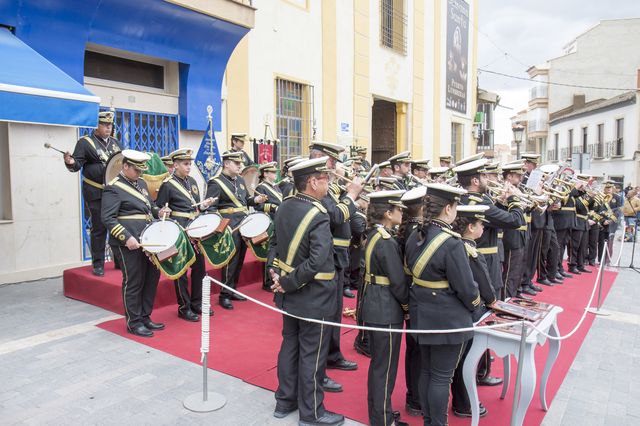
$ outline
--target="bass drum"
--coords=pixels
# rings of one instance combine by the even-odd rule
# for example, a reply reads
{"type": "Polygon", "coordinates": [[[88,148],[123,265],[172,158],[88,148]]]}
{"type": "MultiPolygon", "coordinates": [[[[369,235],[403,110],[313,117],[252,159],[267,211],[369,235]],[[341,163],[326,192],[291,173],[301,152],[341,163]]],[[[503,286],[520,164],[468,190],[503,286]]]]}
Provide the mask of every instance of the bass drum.
{"type": "Polygon", "coordinates": [[[121,151],[120,151],[113,154],[108,160],[106,164],[104,178],[104,183],[107,184],[117,177],[121,170],[122,170],[122,166],[124,157],[121,151]]]}
{"type": "Polygon", "coordinates": [[[200,170],[194,162],[192,164],[189,175],[195,180],[198,188],[200,199],[201,201],[205,199],[206,195],[207,187],[207,182],[204,176],[200,170]]]}
{"type": "Polygon", "coordinates": [[[247,191],[250,196],[253,197],[255,196],[255,189],[259,182],[259,173],[257,165],[251,164],[252,165],[245,166],[242,170],[240,174],[244,179],[247,191]]]}

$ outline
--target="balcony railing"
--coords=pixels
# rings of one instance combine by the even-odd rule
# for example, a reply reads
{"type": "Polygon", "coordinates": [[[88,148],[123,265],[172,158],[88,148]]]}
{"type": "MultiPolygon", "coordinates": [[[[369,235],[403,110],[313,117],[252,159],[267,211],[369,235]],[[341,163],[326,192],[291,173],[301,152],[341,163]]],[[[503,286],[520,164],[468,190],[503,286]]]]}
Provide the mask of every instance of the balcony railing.
{"type": "Polygon", "coordinates": [[[624,155],[624,141],[622,137],[618,139],[613,141],[607,142],[605,143],[606,155],[608,157],[620,157],[624,155]]]}
{"type": "Polygon", "coordinates": [[[604,143],[599,143],[589,144],[587,148],[588,148],[587,152],[590,154],[593,159],[599,159],[604,157],[604,143]]]}
{"type": "Polygon", "coordinates": [[[557,154],[556,150],[548,150],[547,153],[547,161],[557,161],[557,154]]]}
{"type": "Polygon", "coordinates": [[[569,148],[561,148],[560,153],[560,159],[565,160],[570,157],[569,148]]]}

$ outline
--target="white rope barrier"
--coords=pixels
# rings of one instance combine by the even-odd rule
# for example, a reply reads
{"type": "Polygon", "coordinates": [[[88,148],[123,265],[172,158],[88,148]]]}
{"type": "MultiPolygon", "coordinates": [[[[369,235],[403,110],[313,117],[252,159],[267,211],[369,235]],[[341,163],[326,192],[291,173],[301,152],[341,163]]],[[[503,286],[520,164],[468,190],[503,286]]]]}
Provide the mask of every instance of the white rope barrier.
{"type": "Polygon", "coordinates": [[[210,328],[209,314],[210,310],[210,299],[211,281],[204,279],[202,287],[202,295],[201,314],[202,318],[201,325],[201,362],[203,362],[205,356],[209,351],[209,346],[210,338],[209,340],[210,328]]]}

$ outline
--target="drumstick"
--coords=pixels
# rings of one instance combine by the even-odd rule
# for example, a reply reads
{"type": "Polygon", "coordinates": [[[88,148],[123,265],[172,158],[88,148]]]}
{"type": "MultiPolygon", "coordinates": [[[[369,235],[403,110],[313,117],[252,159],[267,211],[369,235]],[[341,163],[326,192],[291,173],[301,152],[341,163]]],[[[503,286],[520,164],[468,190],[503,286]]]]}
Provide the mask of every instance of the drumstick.
{"type": "MultiPolygon", "coordinates": [[[[166,210],[164,214],[163,212],[162,222],[164,222],[166,218],[166,214],[167,216],[166,210]]],[[[168,208],[168,202],[166,202],[164,207],[165,209],[168,208]]]]}
{"type": "Polygon", "coordinates": [[[44,147],[48,149],[52,149],[64,155],[67,153],[63,151],[54,147],[49,143],[47,142],[48,143],[44,143],[44,147]]]}
{"type": "Polygon", "coordinates": [[[231,232],[232,233],[236,231],[242,227],[244,225],[248,223],[253,220],[253,218],[250,218],[243,220],[237,227],[232,229],[231,232]]]}
{"type": "MultiPolygon", "coordinates": [[[[191,205],[192,207],[196,207],[202,205],[206,200],[206,199],[198,203],[196,203],[191,205]]],[[[218,198],[219,197],[215,197],[212,202],[215,202],[218,198]]]]}
{"type": "Polygon", "coordinates": [[[185,231],[189,231],[193,230],[207,227],[207,225],[200,225],[202,226],[198,226],[185,228],[185,231]]]}
{"type": "Polygon", "coordinates": [[[165,244],[138,244],[142,247],[161,247],[165,246],[165,244]]]}

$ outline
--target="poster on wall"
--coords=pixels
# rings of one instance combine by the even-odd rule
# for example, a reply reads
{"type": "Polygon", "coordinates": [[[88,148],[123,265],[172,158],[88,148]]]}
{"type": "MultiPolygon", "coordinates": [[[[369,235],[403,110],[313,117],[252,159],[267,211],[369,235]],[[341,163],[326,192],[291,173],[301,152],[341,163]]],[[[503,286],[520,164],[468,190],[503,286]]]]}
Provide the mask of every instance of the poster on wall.
{"type": "Polygon", "coordinates": [[[465,114],[467,111],[467,89],[468,67],[468,45],[469,23],[469,6],[464,0],[447,0],[447,32],[446,63],[447,68],[446,73],[446,108],[465,114]]]}

